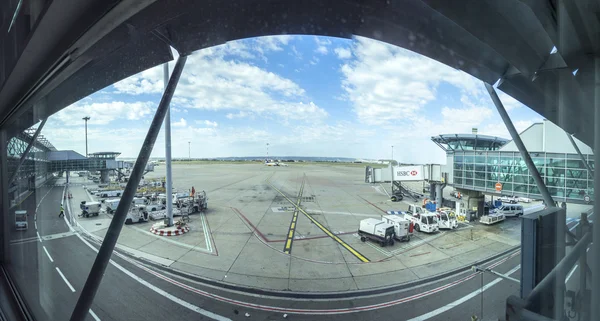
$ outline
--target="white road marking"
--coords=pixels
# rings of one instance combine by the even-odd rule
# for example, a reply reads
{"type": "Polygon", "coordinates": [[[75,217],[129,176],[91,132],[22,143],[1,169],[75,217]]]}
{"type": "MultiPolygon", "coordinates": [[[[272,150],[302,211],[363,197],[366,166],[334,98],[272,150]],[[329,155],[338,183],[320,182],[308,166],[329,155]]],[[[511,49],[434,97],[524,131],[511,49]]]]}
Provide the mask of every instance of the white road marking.
{"type": "MultiPolygon", "coordinates": [[[[414,318],[407,320],[408,321],[422,321],[427,320],[433,317],[443,313],[471,299],[485,291],[493,286],[503,280],[502,278],[497,278],[484,286],[484,287],[474,291],[467,295],[457,300],[439,308],[430,312],[414,318]]],[[[511,269],[508,273],[504,274],[505,276],[509,276],[515,272],[521,267],[518,264],[515,268],[511,269]]]]}
{"type": "Polygon", "coordinates": [[[89,312],[92,317],[97,321],[100,321],[100,319],[90,308],[89,312]]]}
{"type": "Polygon", "coordinates": [[[73,292],[75,292],[75,290],[68,280],[66,278],[59,268],[57,266],[56,269],[59,274],[70,289],[73,292]]]}
{"type": "Polygon", "coordinates": [[[208,226],[206,222],[205,214],[203,213],[200,214],[200,215],[203,228],[203,232],[205,237],[206,246],[208,251],[213,252],[212,248],[212,244],[211,244],[208,226]]]}
{"type": "Polygon", "coordinates": [[[371,214],[355,213],[347,212],[331,211],[327,211],[312,209],[306,209],[306,211],[310,214],[326,214],[341,215],[354,216],[375,217],[381,217],[381,215],[379,214],[371,214]]]}
{"type": "Polygon", "coordinates": [[[40,243],[42,242],[42,240],[40,236],[39,232],[36,231],[37,237],[40,243]]]}
{"type": "MultiPolygon", "coordinates": [[[[578,264],[575,264],[573,268],[572,268],[570,272],[567,276],[565,280],[565,284],[567,283],[574,273],[578,267],[578,264]]],[[[586,252],[589,252],[589,248],[590,250],[589,246],[588,249],[587,248],[586,252]]]]}
{"type": "MultiPolygon", "coordinates": [[[[231,320],[225,317],[203,309],[179,298],[159,288],[139,277],[122,266],[110,259],[111,264],[122,272],[143,285],[149,288],[149,289],[182,306],[214,320],[224,321],[231,320]]],[[[97,253],[99,251],[93,246],[79,234],[76,234],[84,244],[88,245],[93,251],[97,253]]]]}
{"type": "Polygon", "coordinates": [[[54,262],[52,258],[47,250],[45,246],[43,246],[43,248],[46,254],[51,262],[54,262]]]}
{"type": "Polygon", "coordinates": [[[37,222],[38,221],[34,220],[34,224],[36,231],[38,229],[37,226],[37,222]]]}

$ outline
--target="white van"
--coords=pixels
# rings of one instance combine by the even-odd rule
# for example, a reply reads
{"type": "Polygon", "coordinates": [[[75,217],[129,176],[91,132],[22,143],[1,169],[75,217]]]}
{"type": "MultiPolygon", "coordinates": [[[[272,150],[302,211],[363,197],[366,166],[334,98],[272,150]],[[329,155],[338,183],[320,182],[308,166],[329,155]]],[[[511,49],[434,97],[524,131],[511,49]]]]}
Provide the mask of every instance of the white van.
{"type": "Polygon", "coordinates": [[[507,205],[503,205],[495,210],[495,213],[500,214],[502,214],[507,217],[512,216],[520,216],[524,214],[523,207],[522,205],[512,204],[505,204],[507,205]]]}

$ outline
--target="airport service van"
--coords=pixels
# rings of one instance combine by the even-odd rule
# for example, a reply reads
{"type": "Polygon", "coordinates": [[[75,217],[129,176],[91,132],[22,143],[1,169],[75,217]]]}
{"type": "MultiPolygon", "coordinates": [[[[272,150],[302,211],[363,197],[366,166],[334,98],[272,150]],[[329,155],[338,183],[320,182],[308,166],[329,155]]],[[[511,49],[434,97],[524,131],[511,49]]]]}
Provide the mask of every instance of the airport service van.
{"type": "Polygon", "coordinates": [[[514,204],[505,204],[507,205],[503,205],[496,209],[494,211],[495,214],[501,214],[505,216],[505,217],[516,216],[520,216],[524,214],[523,206],[522,205],[514,204]]]}
{"type": "Polygon", "coordinates": [[[387,245],[394,245],[394,240],[395,234],[393,225],[377,219],[373,218],[369,218],[360,221],[358,233],[362,242],[366,242],[367,239],[372,240],[379,243],[383,247],[387,245]]]}
{"type": "Polygon", "coordinates": [[[27,211],[25,210],[18,210],[16,211],[15,212],[15,226],[16,230],[27,230],[28,228],[27,215],[27,211]]]}
{"type": "Polygon", "coordinates": [[[404,219],[404,215],[387,215],[383,216],[384,223],[392,224],[394,227],[395,236],[396,240],[403,241],[409,241],[412,236],[413,232],[413,226],[411,222],[405,218],[404,219]]]}

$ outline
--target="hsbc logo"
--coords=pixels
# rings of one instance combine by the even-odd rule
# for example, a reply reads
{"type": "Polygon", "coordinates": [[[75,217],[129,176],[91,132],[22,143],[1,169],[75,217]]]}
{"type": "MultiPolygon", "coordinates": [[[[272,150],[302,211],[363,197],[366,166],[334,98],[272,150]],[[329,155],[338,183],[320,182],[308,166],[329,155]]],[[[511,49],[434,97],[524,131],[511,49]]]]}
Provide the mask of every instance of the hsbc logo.
{"type": "Polygon", "coordinates": [[[397,174],[399,176],[416,176],[418,174],[417,171],[413,170],[414,171],[398,171],[397,174]]]}

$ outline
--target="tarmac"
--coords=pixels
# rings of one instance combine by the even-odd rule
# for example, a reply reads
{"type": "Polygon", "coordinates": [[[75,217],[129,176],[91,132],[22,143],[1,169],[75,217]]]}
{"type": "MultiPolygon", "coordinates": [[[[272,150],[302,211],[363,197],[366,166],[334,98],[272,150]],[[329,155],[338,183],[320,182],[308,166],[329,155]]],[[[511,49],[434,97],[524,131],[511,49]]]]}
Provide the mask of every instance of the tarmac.
{"type": "MultiPolygon", "coordinates": [[[[294,163],[286,167],[269,167],[258,164],[173,164],[173,185],[179,191],[206,190],[208,198],[208,211],[190,216],[190,231],[182,235],[165,237],[153,234],[150,230],[153,222],[125,225],[118,240],[118,248],[134,256],[189,274],[234,285],[269,290],[303,292],[332,292],[373,289],[423,280],[466,266],[506,251],[520,244],[520,224],[518,219],[510,218],[499,224],[491,226],[461,222],[458,229],[429,234],[416,232],[411,242],[396,242],[393,246],[383,247],[371,242],[362,243],[356,233],[360,220],[371,217],[378,218],[388,210],[406,210],[408,203],[392,203],[384,191],[385,186],[364,183],[364,167],[339,165],[294,163]]],[[[76,226],[98,238],[103,238],[113,216],[104,213],[97,217],[77,218],[76,226]]],[[[80,201],[96,199],[83,188],[94,189],[93,184],[84,178],[72,177],[69,189],[73,196],[70,206],[75,212],[80,201]]],[[[146,174],[145,178],[164,177],[164,166],[156,166],[154,172],[146,174]]],[[[410,188],[417,190],[423,186],[418,181],[410,188]]]]}

